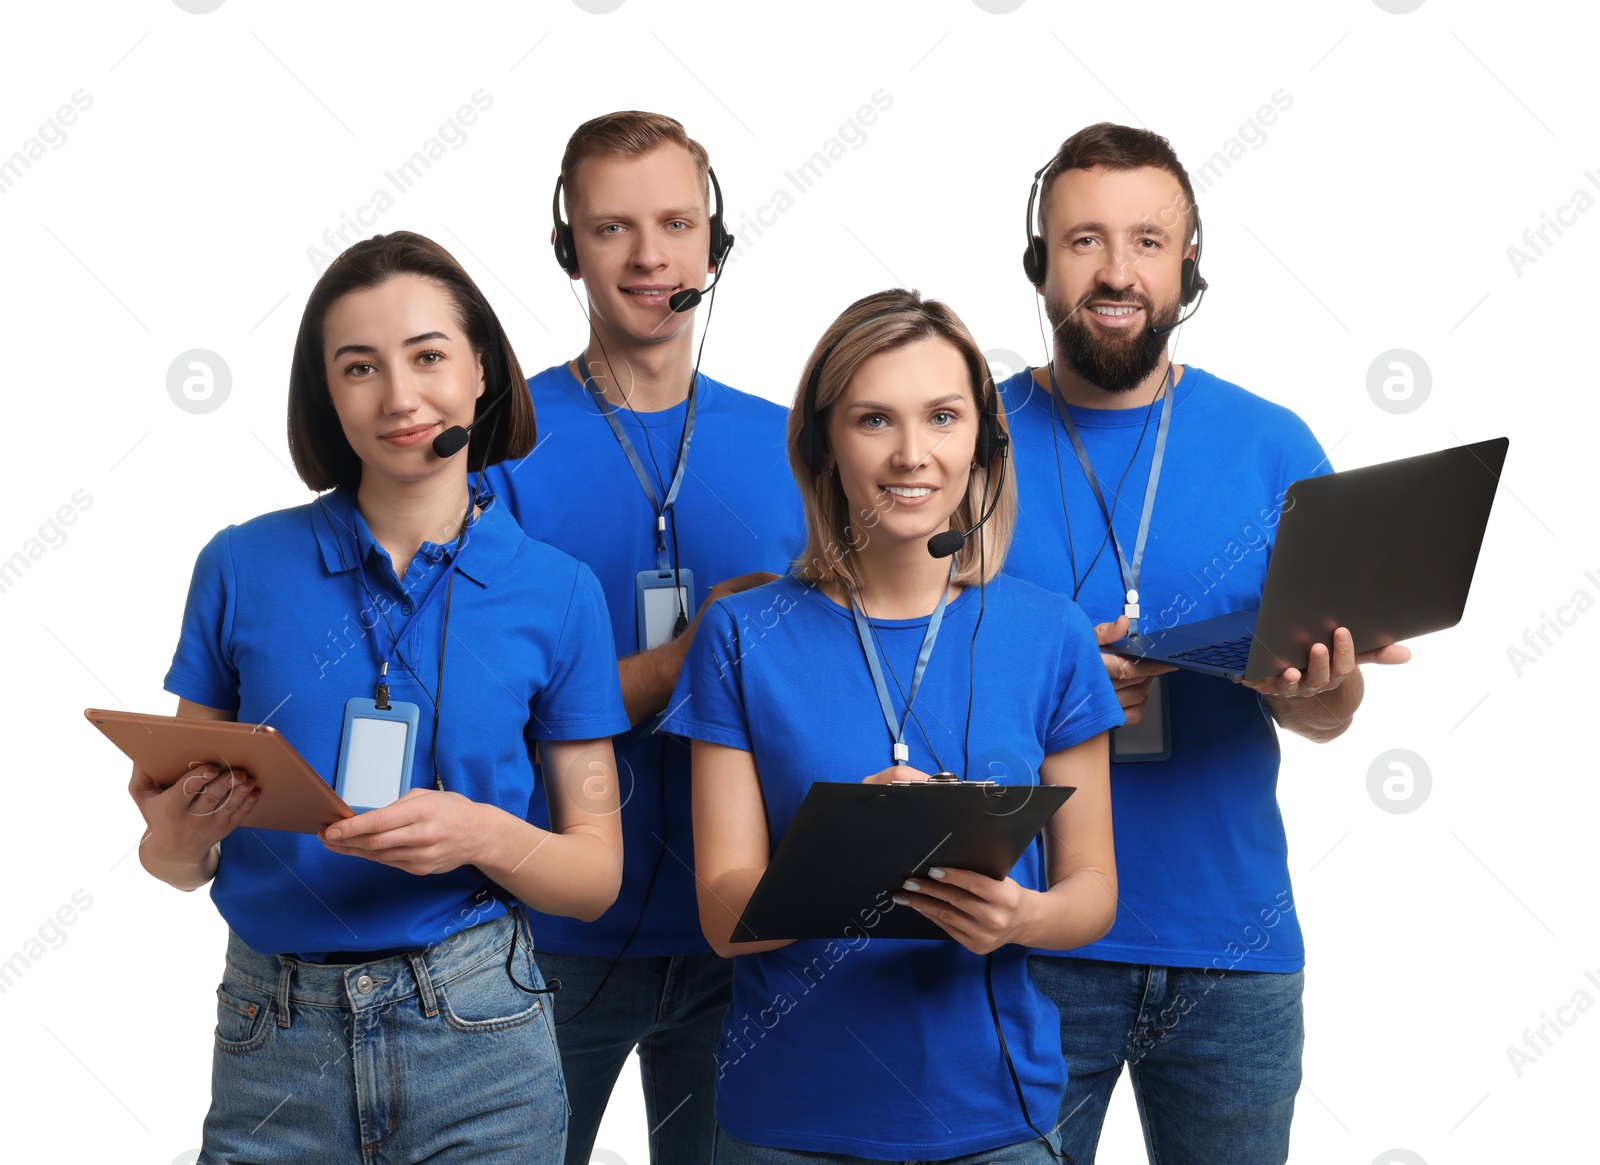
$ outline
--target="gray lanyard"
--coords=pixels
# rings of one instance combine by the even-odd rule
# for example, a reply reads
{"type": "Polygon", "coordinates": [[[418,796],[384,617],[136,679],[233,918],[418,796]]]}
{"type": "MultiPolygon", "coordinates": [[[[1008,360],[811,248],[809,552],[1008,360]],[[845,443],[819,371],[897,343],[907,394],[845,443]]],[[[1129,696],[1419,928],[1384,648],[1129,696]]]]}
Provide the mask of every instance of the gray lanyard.
{"type": "Polygon", "coordinates": [[[1124,611],[1130,622],[1130,634],[1138,631],[1139,603],[1138,584],[1169,430],[1173,401],[1174,371],[1170,363],[1163,388],[1165,394],[1131,563],[1125,555],[1113,524],[1113,515],[1107,506],[1088,454],[1071,414],[1070,406],[1063,400],[1061,410],[1064,424],[1088,483],[1105,518],[1127,594],[1124,611]]]}
{"type": "Polygon", "coordinates": [[[674,474],[664,502],[659,500],[654,484],[641,462],[631,441],[615,415],[617,409],[607,401],[602,390],[591,379],[585,357],[580,353],[577,363],[580,380],[608,422],[656,515],[655,528],[657,563],[658,570],[664,575],[671,570],[666,538],[666,515],[674,506],[685,476],[690,445],[695,422],[697,392],[692,384],[686,403],[686,412],[674,474]]]}
{"type": "Polygon", "coordinates": [[[896,765],[907,763],[910,751],[905,743],[905,728],[908,721],[939,631],[948,601],[949,588],[953,581],[956,563],[952,560],[950,576],[929,622],[915,665],[910,689],[906,696],[906,714],[897,722],[883,672],[867,618],[851,592],[851,609],[885,720],[892,739],[892,758],[896,765]]]}

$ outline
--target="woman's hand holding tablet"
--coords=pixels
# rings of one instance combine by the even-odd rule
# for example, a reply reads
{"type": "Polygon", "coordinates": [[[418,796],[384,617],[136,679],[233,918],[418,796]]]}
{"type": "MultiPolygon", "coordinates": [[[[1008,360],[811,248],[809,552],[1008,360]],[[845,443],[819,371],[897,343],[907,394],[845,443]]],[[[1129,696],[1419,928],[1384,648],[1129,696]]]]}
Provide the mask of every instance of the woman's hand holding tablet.
{"type": "Polygon", "coordinates": [[[477,865],[495,810],[454,792],[414,788],[388,806],[368,811],[326,827],[319,836],[329,851],[364,858],[420,875],[445,873],[465,865],[477,865]]]}
{"type": "Polygon", "coordinates": [[[180,889],[192,890],[208,882],[215,873],[218,859],[217,844],[247,819],[261,795],[249,773],[236,769],[224,771],[211,764],[196,765],[188,775],[166,788],[135,764],[128,788],[148,828],[139,845],[141,863],[152,875],[180,889]]]}

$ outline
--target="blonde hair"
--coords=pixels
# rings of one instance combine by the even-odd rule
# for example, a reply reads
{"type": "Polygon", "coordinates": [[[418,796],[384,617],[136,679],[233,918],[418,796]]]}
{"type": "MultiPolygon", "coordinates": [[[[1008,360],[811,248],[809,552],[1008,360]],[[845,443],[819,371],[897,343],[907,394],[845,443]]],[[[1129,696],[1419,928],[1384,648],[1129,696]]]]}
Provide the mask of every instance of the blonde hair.
{"type": "Polygon", "coordinates": [[[618,111],[588,120],[573,132],[564,150],[560,170],[568,216],[571,212],[576,171],[582,161],[592,156],[638,157],[664,144],[674,144],[688,151],[710,205],[708,153],[700,143],[689,137],[683,125],[675,119],[661,114],[639,111],[618,111]]]}
{"type": "MultiPolygon", "coordinates": [[[[1008,426],[983,354],[963,322],[942,301],[921,299],[919,292],[896,289],[863,297],[848,307],[819,338],[802,373],[786,428],[789,461],[801,495],[807,530],[807,544],[793,565],[794,574],[814,582],[851,586],[852,579],[846,556],[866,542],[880,511],[864,508],[854,521],[849,520],[849,504],[838,477],[812,471],[801,438],[808,406],[807,388],[819,363],[825,361],[812,405],[814,440],[825,448],[829,413],[861,365],[872,356],[926,339],[941,339],[953,345],[966,361],[975,407],[980,411],[991,401],[999,433],[1008,435],[1008,426]]],[[[989,520],[955,555],[955,582],[964,586],[990,581],[1001,571],[1015,525],[1017,504],[1014,480],[1003,468],[1005,458],[997,452],[987,467],[976,466],[970,474],[966,493],[951,517],[952,528],[965,530],[976,524],[987,500],[994,508],[989,520]],[[995,473],[1001,474],[998,491],[990,479],[995,473]]]]}

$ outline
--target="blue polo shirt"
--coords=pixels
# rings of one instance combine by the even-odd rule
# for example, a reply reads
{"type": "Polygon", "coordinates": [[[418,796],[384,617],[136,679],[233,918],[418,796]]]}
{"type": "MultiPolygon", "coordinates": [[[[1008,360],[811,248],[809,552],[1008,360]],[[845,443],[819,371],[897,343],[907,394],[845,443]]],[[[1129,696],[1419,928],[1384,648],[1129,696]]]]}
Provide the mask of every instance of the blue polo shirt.
{"type": "MultiPolygon", "coordinates": [[[[381,662],[388,659],[391,700],[414,702],[421,712],[412,783],[429,787],[434,753],[433,709],[447,606],[450,622],[436,758],[444,788],[526,819],[535,794],[531,742],[605,738],[626,727],[609,624],[599,586],[586,566],[526,536],[501,504],[490,498],[460,545],[424,543],[402,580],[354,505],[353,494],[340,489],[308,505],[267,514],[221,531],[203,548],[194,570],[178,645],[164,687],[179,697],[277,728],[331,786],[335,779],[345,703],[351,697],[371,698],[381,662]]],[[[315,836],[240,827],[225,839],[211,897],[231,928],[254,950],[320,959],[325,953],[421,948],[505,912],[484,875],[472,866],[426,877],[327,850],[315,836]]]]}
{"type": "MultiPolygon", "coordinates": [[[[636,581],[639,572],[656,569],[655,513],[613,432],[591,395],[565,363],[545,370],[529,381],[541,440],[528,458],[491,468],[485,476],[529,535],[566,552],[591,567],[604,588],[618,657],[638,652],[636,581]]],[[[696,421],[683,485],[669,519],[681,565],[693,574],[690,617],[713,585],[754,570],[783,575],[804,545],[803,516],[784,446],[787,409],[700,375],[696,382],[696,421]]],[[[699,927],[694,881],[687,743],[656,730],[654,717],[613,740],[622,782],[625,869],[617,902],[595,923],[529,914],[538,947],[564,953],[616,956],[637,924],[638,932],[626,949],[630,956],[681,955],[709,950],[699,927]]],[[[655,412],[615,411],[660,499],[665,497],[676,466],[686,404],[655,412]]],[[[543,797],[535,797],[534,821],[545,825],[543,797]]]]}
{"type": "MultiPolygon", "coordinates": [[[[1113,814],[1121,904],[1111,933],[1073,956],[1158,965],[1289,972],[1304,966],[1303,942],[1289,877],[1286,835],[1276,796],[1280,756],[1275,724],[1256,693],[1224,679],[1181,670],[1166,677],[1172,736],[1170,760],[1112,765],[1113,814]]],[[[1328,472],[1327,458],[1306,424],[1290,411],[1190,365],[1175,385],[1171,425],[1139,583],[1142,629],[1151,630],[1254,607],[1260,599],[1286,488],[1295,480],[1328,472]]],[[[1073,592],[1073,555],[1084,583],[1077,600],[1095,623],[1121,615],[1126,593],[1114,552],[1105,542],[1105,520],[1048,392],[1028,371],[1009,378],[999,387],[1010,426],[1020,511],[1006,569],[1059,593],[1073,592]]],[[[1071,409],[1126,552],[1133,552],[1159,418],[1156,409],[1071,409]]]]}
{"type": "MultiPolygon", "coordinates": [[[[716,1117],[720,1128],[749,1143],[795,1150],[893,1160],[942,1160],[1026,1141],[1036,1136],[1023,1119],[989,1010],[984,959],[952,941],[877,938],[868,909],[855,936],[833,940],[801,940],[777,950],[734,957],[732,998],[717,1055],[716,1117]]],[[[771,849],[776,849],[815,780],[857,781],[890,765],[892,743],[851,613],[821,592],[792,576],[716,603],[705,616],[670,706],[668,730],[751,753],[760,779],[771,849]]],[[[1036,784],[1042,759],[1124,722],[1086,618],[1074,604],[1003,574],[988,585],[979,628],[979,590],[969,587],[948,604],[906,732],[910,764],[928,773],[942,767],[1007,784],[1036,784]],[[970,761],[965,746],[969,692],[972,696],[970,761]]],[[[1052,1125],[1067,1081],[1056,1011],[1027,972],[1027,948],[1008,944],[992,954],[994,994],[1011,1057],[1035,1124],[1052,1125]]],[[[908,686],[929,620],[873,619],[889,670],[908,686]]],[[[1027,889],[1048,888],[1039,845],[1032,845],[1010,873],[1027,889]]]]}

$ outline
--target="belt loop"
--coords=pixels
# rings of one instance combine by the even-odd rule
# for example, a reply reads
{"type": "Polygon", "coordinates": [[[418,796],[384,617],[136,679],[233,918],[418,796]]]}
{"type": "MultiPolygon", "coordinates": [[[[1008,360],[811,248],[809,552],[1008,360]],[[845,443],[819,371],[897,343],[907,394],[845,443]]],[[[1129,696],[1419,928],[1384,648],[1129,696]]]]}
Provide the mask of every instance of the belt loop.
{"type": "Polygon", "coordinates": [[[406,956],[411,965],[417,982],[425,1016],[430,1019],[436,1017],[439,1012],[437,1002],[428,970],[425,955],[421,953],[411,953],[406,956]]]}
{"type": "Polygon", "coordinates": [[[289,1001],[289,990],[292,974],[296,966],[295,960],[280,956],[281,964],[277,996],[278,1012],[277,1020],[279,1028],[289,1028],[291,1024],[289,1001]]]}

